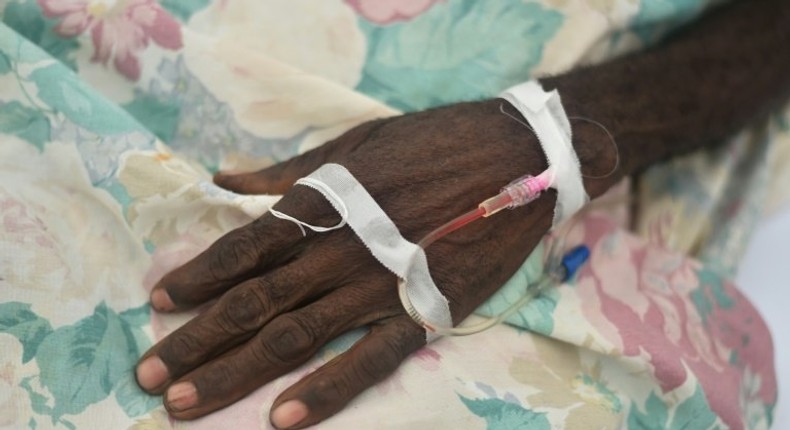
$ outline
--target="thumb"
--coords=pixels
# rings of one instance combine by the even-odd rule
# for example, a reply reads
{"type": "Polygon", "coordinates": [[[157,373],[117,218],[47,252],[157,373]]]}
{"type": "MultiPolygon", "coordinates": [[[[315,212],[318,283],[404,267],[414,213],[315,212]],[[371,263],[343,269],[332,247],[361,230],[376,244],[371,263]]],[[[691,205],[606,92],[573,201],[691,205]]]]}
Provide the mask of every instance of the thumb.
{"type": "Polygon", "coordinates": [[[215,184],[230,191],[241,194],[285,194],[293,185],[296,180],[308,175],[322,165],[330,162],[334,162],[351,153],[370,136],[370,134],[384,123],[385,118],[367,122],[353,128],[339,137],[303,154],[267,168],[255,172],[234,174],[219,172],[214,177],[215,184]]]}

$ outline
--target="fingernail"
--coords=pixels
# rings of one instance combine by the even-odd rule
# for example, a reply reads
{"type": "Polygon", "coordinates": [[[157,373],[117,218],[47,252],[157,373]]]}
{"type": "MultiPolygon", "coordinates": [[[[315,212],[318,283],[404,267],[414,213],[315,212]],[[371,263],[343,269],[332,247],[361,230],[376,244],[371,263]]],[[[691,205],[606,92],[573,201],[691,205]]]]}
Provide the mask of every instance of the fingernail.
{"type": "Polygon", "coordinates": [[[159,311],[169,311],[174,310],[175,306],[170,297],[168,293],[162,288],[157,288],[152,292],[151,297],[151,303],[154,308],[159,311]]]}
{"type": "Polygon", "coordinates": [[[167,390],[166,399],[169,408],[174,411],[182,411],[191,408],[197,404],[197,392],[195,386],[191,383],[187,382],[183,382],[174,385],[167,390]]]}
{"type": "Polygon", "coordinates": [[[144,360],[141,364],[137,366],[136,373],[137,381],[142,388],[149,390],[155,389],[164,383],[169,377],[167,368],[160,358],[155,355],[144,360]]]}
{"type": "Polygon", "coordinates": [[[282,429],[287,429],[297,424],[305,419],[309,412],[305,404],[297,400],[289,400],[280,405],[272,412],[271,417],[272,424],[276,427],[282,429]]]}

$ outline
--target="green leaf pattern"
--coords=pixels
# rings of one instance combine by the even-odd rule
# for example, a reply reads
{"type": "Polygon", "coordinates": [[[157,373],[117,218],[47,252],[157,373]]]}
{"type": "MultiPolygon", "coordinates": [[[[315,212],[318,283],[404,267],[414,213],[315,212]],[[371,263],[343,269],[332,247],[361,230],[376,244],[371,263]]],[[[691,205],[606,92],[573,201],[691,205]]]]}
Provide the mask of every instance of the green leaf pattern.
{"type": "Polygon", "coordinates": [[[129,416],[137,416],[145,413],[157,405],[158,400],[144,395],[135,382],[132,370],[137,357],[151,344],[142,329],[149,322],[149,309],[147,305],[118,313],[103,304],[96,307],[92,315],[82,319],[74,324],[52,329],[49,322],[35,314],[28,304],[9,302],[0,304],[0,333],[7,333],[16,337],[23,345],[23,362],[36,358],[40,372],[35,378],[44,392],[39,392],[32,384],[32,378],[23,380],[21,386],[29,392],[34,411],[52,417],[53,421],[68,425],[67,415],[77,415],[89,406],[105,399],[113,394],[118,403],[129,416]]]}
{"type": "MultiPolygon", "coordinates": [[[[74,71],[77,69],[75,59],[76,51],[81,47],[76,38],[67,38],[59,37],[53,30],[56,22],[45,17],[36,2],[31,0],[11,0],[2,11],[2,22],[17,33],[74,71]]],[[[4,1],[0,1],[0,8],[2,4],[4,1]]]]}
{"type": "Polygon", "coordinates": [[[450,1],[434,5],[432,9],[411,21],[387,26],[380,26],[367,22],[360,23],[368,42],[368,53],[358,90],[397,108],[410,111],[448,103],[494,96],[503,89],[528,79],[532,68],[540,61],[545,43],[549,41],[563,23],[561,14],[536,2],[526,2],[519,0],[499,0],[495,1],[450,1]]]}
{"type": "MultiPolygon", "coordinates": [[[[231,110],[207,89],[179,54],[163,59],[150,79],[134,88],[129,98],[118,104],[80,78],[76,57],[85,39],[58,37],[53,30],[57,22],[43,16],[36,0],[0,0],[0,133],[0,138],[11,135],[43,151],[51,141],[72,142],[81,155],[93,186],[104,189],[127,210],[133,198],[117,177],[117,168],[129,152],[154,150],[156,139],[179,144],[184,152],[214,156],[224,141],[256,147],[260,139],[236,123],[231,110]],[[178,139],[179,130],[198,130],[201,140],[211,136],[214,146],[178,139]]],[[[380,25],[360,17],[357,24],[368,46],[355,90],[402,110],[416,110],[459,101],[495,96],[502,88],[528,79],[543,57],[543,52],[566,23],[561,1],[498,0],[494,1],[442,0],[411,20],[380,25]]],[[[162,402],[141,392],[134,379],[133,367],[138,357],[152,342],[146,330],[151,317],[147,304],[120,311],[102,303],[71,324],[57,327],[36,312],[35,304],[3,299],[0,303],[0,333],[11,335],[22,345],[21,364],[38,369],[19,380],[17,388],[28,394],[29,407],[37,414],[27,424],[29,428],[52,426],[75,429],[74,417],[102,401],[113,400],[128,417],[143,416],[162,402]]],[[[686,398],[670,399],[660,391],[651,392],[643,402],[628,403],[613,381],[604,385],[584,374],[579,383],[607,400],[632,429],[716,428],[719,422],[699,385],[686,398]]],[[[493,392],[487,397],[458,395],[459,408],[490,430],[530,428],[539,430],[557,427],[547,412],[518,401],[514,395],[499,397],[493,392]]],[[[703,10],[706,0],[641,0],[629,28],[647,42],[703,10]]],[[[540,277],[542,248],[538,248],[502,290],[477,310],[484,315],[496,314],[520,297],[524,285],[540,277]]],[[[561,296],[553,289],[507,320],[510,324],[551,336],[555,329],[554,314],[561,296]]],[[[727,308],[729,298],[721,293],[721,278],[701,271],[701,287],[692,294],[692,304],[705,319],[713,307],[727,308]]],[[[161,5],[184,23],[210,4],[210,0],[160,0],[161,5]]],[[[328,359],[344,352],[363,334],[358,331],[337,339],[320,353],[328,359]]],[[[293,154],[283,149],[270,157],[293,154]]],[[[146,248],[153,253],[155,246],[147,241],[146,248]]],[[[279,145],[290,148],[290,140],[279,145]]]]}
{"type": "Polygon", "coordinates": [[[0,101],[0,133],[10,134],[15,135],[34,145],[40,150],[50,140],[50,123],[47,117],[39,110],[28,107],[17,101],[6,102],[0,101]]]}
{"type": "Polygon", "coordinates": [[[654,393],[650,394],[643,407],[636,406],[631,408],[627,421],[629,430],[674,430],[724,428],[718,427],[716,415],[711,411],[701,387],[697,385],[692,395],[675,405],[673,400],[663,399],[654,393]]]}
{"type": "Polygon", "coordinates": [[[521,406],[498,398],[480,399],[469,399],[463,396],[459,396],[464,405],[473,413],[486,420],[486,430],[548,430],[552,428],[545,414],[532,411],[521,406]]]}

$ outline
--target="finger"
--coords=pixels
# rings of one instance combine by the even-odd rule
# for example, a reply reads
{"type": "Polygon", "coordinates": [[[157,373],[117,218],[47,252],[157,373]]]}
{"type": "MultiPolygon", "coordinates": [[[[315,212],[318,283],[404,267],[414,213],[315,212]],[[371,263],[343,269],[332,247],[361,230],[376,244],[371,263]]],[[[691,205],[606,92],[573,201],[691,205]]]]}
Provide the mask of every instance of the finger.
{"type": "MultiPolygon", "coordinates": [[[[306,245],[311,235],[303,236],[299,228],[291,222],[278,219],[267,213],[260,218],[247,225],[229,232],[192,260],[164,276],[153,289],[151,295],[152,306],[159,311],[172,311],[196,306],[216,297],[262,270],[272,269],[295,257],[306,245]]],[[[306,222],[321,225],[335,225],[339,217],[332,207],[320,194],[306,187],[297,187],[278,202],[275,208],[306,222]]]]}
{"type": "Polygon", "coordinates": [[[247,339],[278,313],[291,308],[306,295],[315,294],[316,284],[306,273],[326,273],[325,271],[313,272],[308,269],[316,269],[315,264],[306,264],[303,258],[263,276],[246,281],[232,289],[207,311],[199,315],[163,339],[142,357],[136,371],[137,381],[142,388],[150,393],[160,394],[173,378],[177,378],[247,339]]]}
{"type": "MultiPolygon", "coordinates": [[[[181,419],[193,419],[217,410],[237,401],[259,387],[303,364],[326,342],[342,333],[370,322],[380,316],[380,312],[370,312],[381,302],[374,297],[349,299],[347,289],[340,289],[317,301],[296,311],[278,316],[264,327],[258,334],[239,348],[204,365],[181,378],[169,387],[165,395],[165,406],[174,418],[181,419]]],[[[398,311],[396,304],[397,299],[393,298],[392,303],[384,307],[391,315],[398,311]]]]}
{"type": "Polygon", "coordinates": [[[219,173],[215,175],[214,182],[221,187],[240,194],[284,194],[291,188],[296,180],[308,175],[325,163],[336,161],[343,156],[353,151],[360,144],[377,128],[382,124],[382,119],[362,124],[350,130],[339,137],[317,148],[278,164],[256,172],[236,174],[219,173]]]}
{"type": "Polygon", "coordinates": [[[395,317],[388,322],[375,326],[371,332],[353,346],[350,350],[334,359],[282,393],[273,404],[270,420],[275,427],[282,429],[301,428],[315,424],[331,416],[341,410],[355,397],[368,388],[392,374],[405,358],[425,344],[425,331],[404,315],[395,317]]]}
{"type": "Polygon", "coordinates": [[[207,311],[199,315],[152,347],[141,359],[136,371],[137,380],[140,386],[149,393],[160,394],[171,380],[176,379],[253,336],[261,327],[278,314],[291,309],[310,297],[321,294],[323,288],[338,283],[337,272],[332,270],[338,263],[334,253],[322,253],[314,257],[300,258],[263,276],[246,281],[227,292],[218,302],[207,311]]]}

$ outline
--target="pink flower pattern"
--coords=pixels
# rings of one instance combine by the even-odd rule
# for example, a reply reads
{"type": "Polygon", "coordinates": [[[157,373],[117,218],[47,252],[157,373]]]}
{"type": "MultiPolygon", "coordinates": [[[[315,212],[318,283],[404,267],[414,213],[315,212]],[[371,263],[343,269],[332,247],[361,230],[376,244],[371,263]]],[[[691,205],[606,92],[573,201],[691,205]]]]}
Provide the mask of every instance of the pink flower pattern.
{"type": "Polygon", "coordinates": [[[763,382],[758,395],[766,404],[776,401],[776,387],[769,329],[749,301],[731,283],[721,282],[721,293],[728,299],[726,304],[719,303],[702,275],[703,264],[647,243],[641,239],[625,234],[611,234],[615,227],[603,218],[588,217],[584,224],[584,242],[594,244],[590,263],[582,270],[579,281],[580,295],[594,297],[601,308],[585,310],[586,319],[600,328],[600,333],[616,344],[625,356],[642,358],[650,363],[655,378],[665,392],[678,388],[687,380],[689,371],[698,379],[711,408],[731,429],[744,429],[740,397],[743,390],[743,375],[746,370],[756,373],[763,382]],[[699,301],[703,296],[712,307],[706,315],[701,315],[694,302],[694,294],[699,301]],[[618,273],[617,280],[606,273],[618,273]]]}
{"type": "Polygon", "coordinates": [[[444,0],[346,0],[347,4],[354,8],[358,14],[370,21],[379,24],[388,24],[400,21],[408,21],[416,17],[430,9],[433,5],[444,0]]]}
{"type": "Polygon", "coordinates": [[[47,229],[43,222],[30,213],[29,208],[27,204],[10,198],[0,198],[0,233],[2,233],[2,238],[10,242],[15,242],[19,245],[27,243],[34,244],[42,248],[55,248],[55,242],[51,236],[47,234],[47,229]]]}
{"type": "Polygon", "coordinates": [[[179,23],[173,18],[154,0],[118,0],[114,2],[107,0],[37,0],[46,17],[60,19],[54,31],[62,37],[76,37],[90,30],[94,51],[92,60],[106,65],[112,57],[115,68],[122,74],[132,80],[139,80],[141,72],[141,65],[137,54],[148,46],[151,41],[166,49],[176,50],[182,47],[181,29],[179,23]]]}

